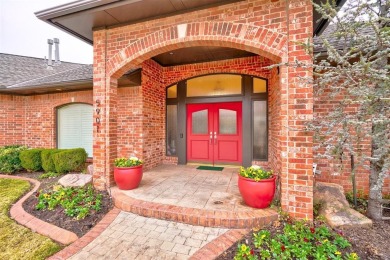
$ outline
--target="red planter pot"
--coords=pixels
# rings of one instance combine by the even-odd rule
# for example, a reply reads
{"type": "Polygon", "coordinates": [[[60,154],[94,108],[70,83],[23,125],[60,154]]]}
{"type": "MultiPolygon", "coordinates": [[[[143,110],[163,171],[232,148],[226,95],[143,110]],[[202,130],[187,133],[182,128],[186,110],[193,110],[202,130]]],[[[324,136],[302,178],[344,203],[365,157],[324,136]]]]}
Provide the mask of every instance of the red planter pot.
{"type": "Polygon", "coordinates": [[[134,189],[138,187],[142,179],[143,173],[142,169],[142,165],[138,166],[130,167],[115,167],[114,170],[114,179],[119,189],[124,190],[129,190],[134,189]]]}
{"type": "Polygon", "coordinates": [[[239,190],[244,201],[248,206],[256,208],[265,208],[269,206],[273,199],[275,193],[276,185],[276,176],[271,177],[273,178],[261,180],[257,182],[252,179],[245,178],[238,174],[239,178],[238,183],[239,190]]]}

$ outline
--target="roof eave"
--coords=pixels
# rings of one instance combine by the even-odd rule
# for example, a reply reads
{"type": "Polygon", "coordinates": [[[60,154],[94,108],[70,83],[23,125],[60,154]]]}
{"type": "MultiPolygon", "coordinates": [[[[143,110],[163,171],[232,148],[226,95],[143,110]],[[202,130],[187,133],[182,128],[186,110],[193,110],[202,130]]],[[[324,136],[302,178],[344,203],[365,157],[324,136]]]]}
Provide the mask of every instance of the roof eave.
{"type": "Polygon", "coordinates": [[[73,86],[91,84],[92,87],[92,78],[90,79],[77,80],[67,81],[62,81],[58,82],[41,84],[37,85],[26,86],[18,87],[6,87],[0,88],[0,93],[3,92],[10,92],[20,90],[28,90],[48,88],[62,87],[73,86]]]}

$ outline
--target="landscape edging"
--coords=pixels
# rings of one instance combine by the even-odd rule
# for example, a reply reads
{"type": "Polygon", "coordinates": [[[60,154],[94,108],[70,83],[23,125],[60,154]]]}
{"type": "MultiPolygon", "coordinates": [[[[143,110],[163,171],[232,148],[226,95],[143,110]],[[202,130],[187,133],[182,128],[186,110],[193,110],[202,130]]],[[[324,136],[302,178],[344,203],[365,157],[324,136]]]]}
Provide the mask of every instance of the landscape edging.
{"type": "Polygon", "coordinates": [[[11,218],[20,224],[32,230],[32,231],[48,237],[59,243],[64,245],[68,245],[72,243],[78,239],[78,236],[74,233],[70,231],[61,228],[54,225],[41,220],[30,214],[25,211],[22,204],[35,192],[37,191],[40,185],[40,182],[34,179],[24,177],[16,176],[4,175],[0,175],[0,178],[9,179],[16,179],[28,181],[35,186],[26,194],[13,205],[10,210],[10,214],[11,218]]]}

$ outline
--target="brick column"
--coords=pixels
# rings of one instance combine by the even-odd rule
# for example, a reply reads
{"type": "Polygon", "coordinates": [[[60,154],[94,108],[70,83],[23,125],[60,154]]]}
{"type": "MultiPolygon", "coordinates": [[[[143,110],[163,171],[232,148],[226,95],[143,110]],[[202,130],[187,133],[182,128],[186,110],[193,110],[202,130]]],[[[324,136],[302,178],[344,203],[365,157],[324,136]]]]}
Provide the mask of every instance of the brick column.
{"type": "Polygon", "coordinates": [[[101,30],[93,32],[94,40],[94,58],[93,81],[94,113],[93,160],[94,169],[93,178],[93,184],[98,189],[104,189],[113,183],[113,162],[116,157],[117,151],[117,114],[116,110],[117,104],[117,80],[108,76],[106,69],[108,57],[107,56],[107,37],[106,30],[101,30]]]}
{"type": "MultiPolygon", "coordinates": [[[[309,68],[299,68],[292,65],[281,71],[287,75],[282,75],[282,79],[287,77],[287,94],[288,98],[287,111],[287,124],[288,128],[287,141],[287,154],[284,154],[287,168],[285,172],[282,187],[283,193],[282,202],[282,206],[284,210],[288,211],[291,216],[302,219],[313,219],[313,175],[312,171],[313,157],[313,138],[312,133],[305,132],[305,123],[313,118],[313,89],[311,84],[300,78],[307,78],[313,76],[309,68]]],[[[304,0],[293,0],[288,2],[288,35],[289,39],[288,46],[288,61],[291,65],[297,60],[305,63],[311,65],[311,58],[297,42],[305,42],[312,34],[312,6],[310,1],[304,0]]]]}

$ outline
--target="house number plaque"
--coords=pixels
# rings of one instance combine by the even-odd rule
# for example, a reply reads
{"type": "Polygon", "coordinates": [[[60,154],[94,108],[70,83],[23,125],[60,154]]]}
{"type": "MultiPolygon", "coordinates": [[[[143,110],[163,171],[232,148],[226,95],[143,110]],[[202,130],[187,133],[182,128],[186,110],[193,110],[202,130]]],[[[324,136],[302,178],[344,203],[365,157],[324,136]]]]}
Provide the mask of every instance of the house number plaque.
{"type": "Polygon", "coordinates": [[[100,131],[100,122],[101,124],[100,115],[101,110],[100,107],[100,101],[98,98],[96,101],[96,115],[95,119],[97,128],[97,133],[101,132],[100,131]]]}

